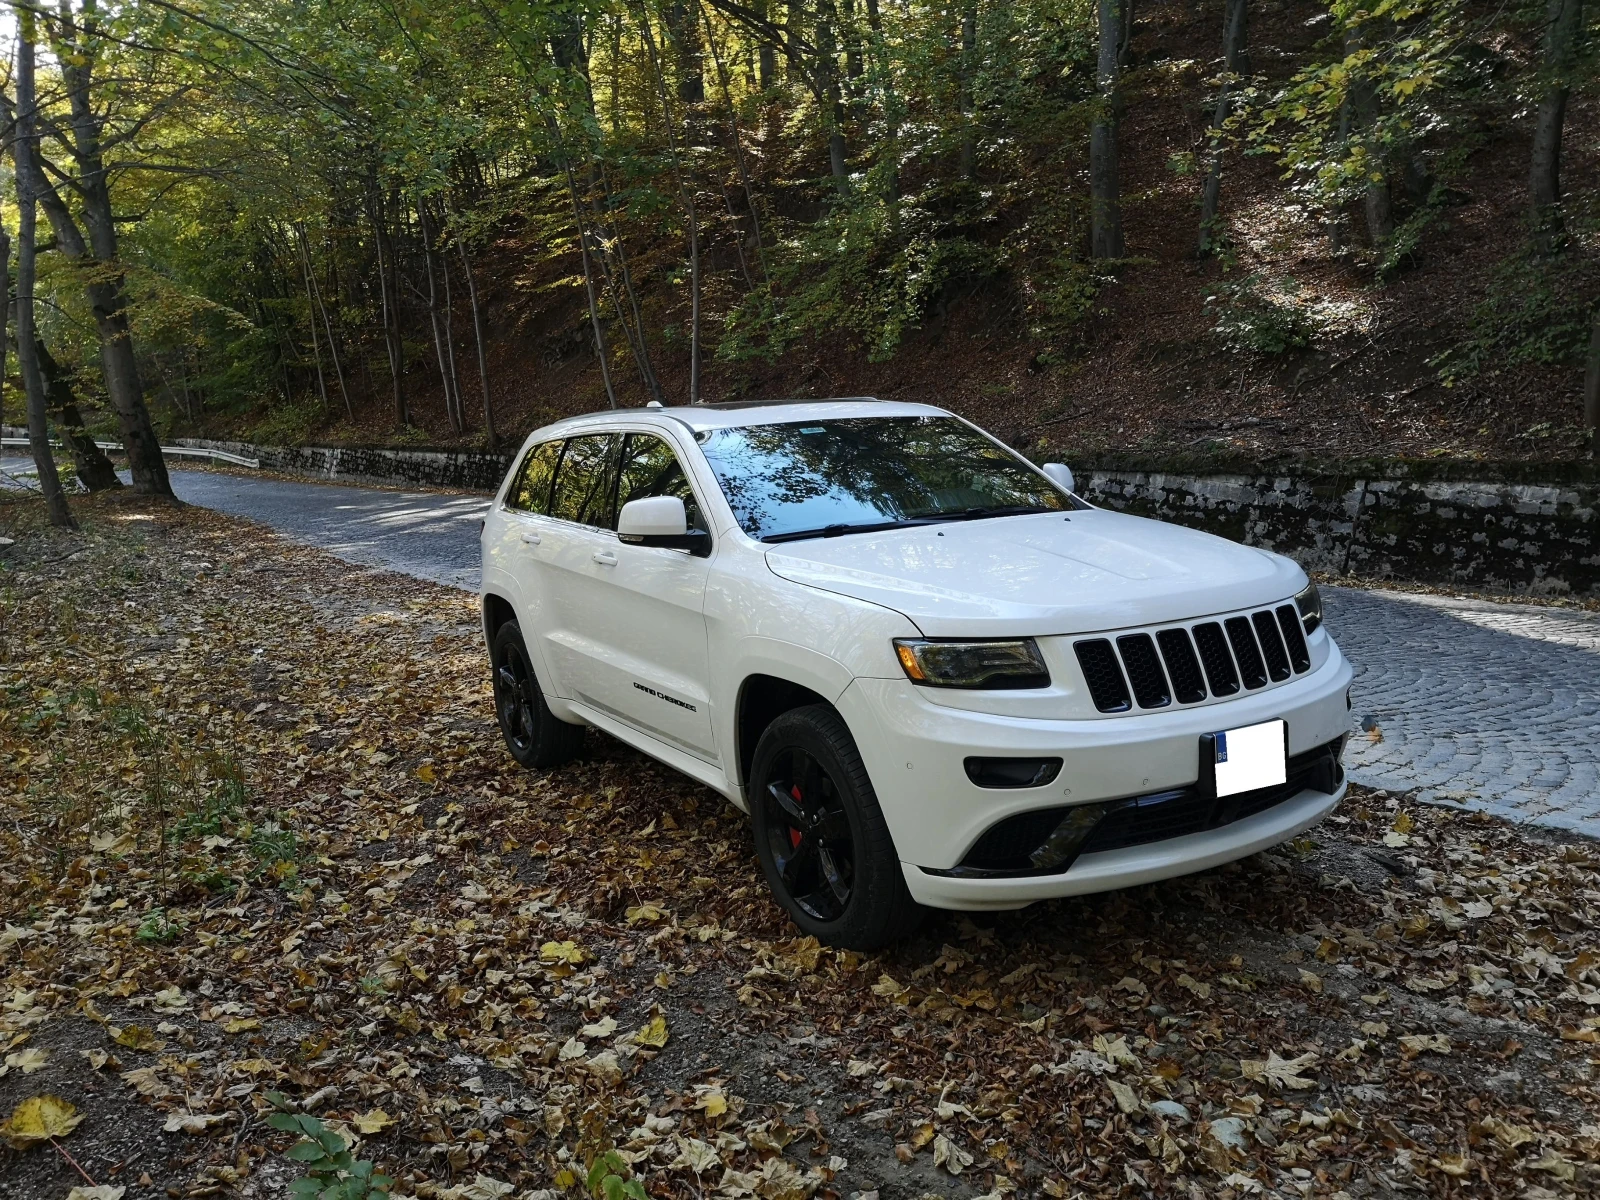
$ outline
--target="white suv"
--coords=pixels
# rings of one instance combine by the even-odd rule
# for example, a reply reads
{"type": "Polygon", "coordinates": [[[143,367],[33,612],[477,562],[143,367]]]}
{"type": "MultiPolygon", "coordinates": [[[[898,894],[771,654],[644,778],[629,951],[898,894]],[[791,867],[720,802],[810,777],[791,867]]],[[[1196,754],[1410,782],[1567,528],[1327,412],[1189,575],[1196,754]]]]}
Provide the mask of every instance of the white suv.
{"type": "Polygon", "coordinates": [[[1181,527],[1095,508],[1075,496],[1065,466],[1036,467],[965,420],[931,406],[856,399],[611,411],[567,419],[532,434],[492,505],[482,533],[482,602],[499,720],[513,758],[546,769],[575,755],[590,724],[708,785],[751,815],[758,857],[774,893],[800,928],[831,944],[873,949],[911,931],[922,907],[1007,910],[1052,897],[1144,883],[1221,864],[1286,840],[1324,817],[1341,799],[1351,670],[1324,629],[1317,589],[1291,559],[1181,527]]]}

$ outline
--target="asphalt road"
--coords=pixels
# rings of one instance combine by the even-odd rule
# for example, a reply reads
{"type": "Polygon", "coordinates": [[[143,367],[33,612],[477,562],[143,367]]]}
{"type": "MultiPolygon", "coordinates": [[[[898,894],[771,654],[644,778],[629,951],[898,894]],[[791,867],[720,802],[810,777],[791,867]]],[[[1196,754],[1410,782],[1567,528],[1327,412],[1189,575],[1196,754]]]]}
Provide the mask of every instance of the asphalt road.
{"type": "MultiPolygon", "coordinates": [[[[1600,615],[1534,605],[1508,605],[1433,595],[1330,587],[1325,590],[1328,625],[1356,669],[1353,721],[1376,726],[1376,735],[1358,728],[1345,758],[1355,779],[1371,786],[1415,792],[1424,799],[1480,807],[1517,819],[1600,837],[1600,615]]],[[[478,580],[477,523],[488,502],[482,497],[296,482],[180,469],[171,475],[181,500],[258,521],[295,541],[318,547],[354,563],[471,590],[478,580]]]]}

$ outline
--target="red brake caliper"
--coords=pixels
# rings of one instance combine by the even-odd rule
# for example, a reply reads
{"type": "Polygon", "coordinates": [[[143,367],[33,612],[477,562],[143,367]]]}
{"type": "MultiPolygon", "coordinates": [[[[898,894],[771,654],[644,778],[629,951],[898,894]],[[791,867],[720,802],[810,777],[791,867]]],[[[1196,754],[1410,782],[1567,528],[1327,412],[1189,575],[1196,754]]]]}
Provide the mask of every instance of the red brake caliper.
{"type": "MultiPolygon", "coordinates": [[[[803,837],[801,831],[796,828],[791,827],[789,831],[789,837],[792,848],[797,848],[803,837]]],[[[802,797],[798,785],[792,785],[790,794],[792,798],[798,802],[802,800],[802,797]]]]}

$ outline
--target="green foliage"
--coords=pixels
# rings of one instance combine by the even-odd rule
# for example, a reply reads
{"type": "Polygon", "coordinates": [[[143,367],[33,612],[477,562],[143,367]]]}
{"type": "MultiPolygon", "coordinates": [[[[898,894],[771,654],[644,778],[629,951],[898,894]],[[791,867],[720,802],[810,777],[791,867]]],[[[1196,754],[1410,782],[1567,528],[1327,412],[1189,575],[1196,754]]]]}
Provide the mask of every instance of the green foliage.
{"type": "MultiPolygon", "coordinates": [[[[354,1158],[345,1139],[314,1116],[289,1111],[291,1104],[281,1093],[267,1092],[266,1099],[278,1110],[268,1116],[267,1123],[274,1129],[301,1134],[301,1139],[286,1152],[288,1158],[305,1166],[306,1175],[290,1184],[289,1194],[299,1200],[385,1200],[394,1181],[390,1177],[377,1173],[373,1162],[354,1158]]],[[[634,1200],[644,1200],[642,1194],[634,1200]]]]}
{"type": "Polygon", "coordinates": [[[767,295],[755,292],[729,314],[719,356],[731,361],[754,357],[775,357],[800,338],[842,331],[866,346],[870,361],[882,361],[893,356],[907,330],[919,324],[937,297],[995,274],[1001,263],[996,251],[958,234],[944,236],[930,213],[905,204],[892,208],[871,197],[856,197],[834,206],[829,213],[782,248],[785,259],[777,277],[788,293],[775,313],[767,295]]]}
{"type": "MultiPolygon", "coordinates": [[[[1388,181],[1396,187],[1409,160],[1424,156],[1439,157],[1472,127],[1470,104],[1489,86],[1492,60],[1471,39],[1477,31],[1463,0],[1336,0],[1330,7],[1331,29],[1318,60],[1299,69],[1283,87],[1267,97],[1251,89],[1244,93],[1253,106],[1238,118],[1254,151],[1276,156],[1295,192],[1314,209],[1331,212],[1358,199],[1371,182],[1388,181]]],[[[1397,260],[1395,247],[1378,247],[1387,267],[1397,260]]],[[[1444,162],[1429,162],[1436,174],[1444,162]]]]}
{"type": "Polygon", "coordinates": [[[318,399],[309,396],[293,403],[280,403],[269,409],[264,417],[248,429],[246,436],[248,440],[267,445],[298,446],[310,441],[325,419],[326,415],[318,399]]]}
{"type": "Polygon", "coordinates": [[[179,923],[171,919],[164,908],[158,907],[150,909],[143,917],[136,931],[137,939],[145,943],[166,944],[175,941],[182,935],[184,927],[179,923]]]}
{"type": "Polygon", "coordinates": [[[1237,280],[1221,279],[1205,302],[1205,311],[1216,319],[1212,333],[1231,351],[1275,356],[1310,345],[1314,329],[1306,311],[1294,298],[1299,289],[1294,280],[1286,280],[1279,290],[1269,289],[1261,275],[1253,275],[1237,280]]]}
{"type": "Polygon", "coordinates": [[[1530,365],[1580,367],[1590,335],[1592,299],[1600,290],[1600,264],[1576,252],[1558,256],[1521,253],[1508,259],[1494,268],[1482,299],[1473,312],[1467,337],[1431,362],[1447,385],[1486,374],[1530,365]]]}
{"type": "Polygon", "coordinates": [[[641,1183],[633,1177],[627,1163],[616,1150],[612,1149],[597,1155],[589,1170],[586,1182],[590,1193],[597,1200],[647,1200],[647,1195],[641,1183]]]}

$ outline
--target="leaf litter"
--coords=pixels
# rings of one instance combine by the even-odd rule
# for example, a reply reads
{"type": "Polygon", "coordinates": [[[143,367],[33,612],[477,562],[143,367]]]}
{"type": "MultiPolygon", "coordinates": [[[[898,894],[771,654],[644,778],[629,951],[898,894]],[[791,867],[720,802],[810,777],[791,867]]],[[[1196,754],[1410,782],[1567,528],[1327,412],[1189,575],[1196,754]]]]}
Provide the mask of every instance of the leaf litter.
{"type": "Polygon", "coordinates": [[[876,1191],[892,1196],[1373,1196],[1405,1191],[1537,1197],[1587,1193],[1599,1180],[1600,882],[1594,845],[1360,789],[1310,838],[1200,876],[983,919],[936,915],[908,945],[870,957],[800,939],[764,892],[743,818],[707,791],[594,733],[579,762],[544,775],[517,770],[498,745],[473,600],[423,583],[362,571],[215,514],[86,507],[85,550],[67,567],[49,565],[52,533],[24,533],[0,628],[0,1047],[14,1064],[0,1080],[9,1152],[0,1176],[54,1195],[84,1183],[41,1140],[65,1138],[102,1187],[167,1188],[170,1195],[276,1195],[294,1171],[264,1093],[281,1091],[393,1176],[395,1196],[535,1199],[606,1193],[806,1200],[876,1191]]]}

